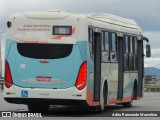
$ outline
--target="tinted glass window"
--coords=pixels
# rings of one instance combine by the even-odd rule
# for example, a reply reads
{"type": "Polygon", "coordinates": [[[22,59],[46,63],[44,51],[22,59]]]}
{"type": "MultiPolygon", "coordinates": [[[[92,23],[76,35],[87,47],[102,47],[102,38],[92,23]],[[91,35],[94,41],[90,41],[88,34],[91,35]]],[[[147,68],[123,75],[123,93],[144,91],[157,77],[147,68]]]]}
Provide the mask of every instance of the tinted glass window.
{"type": "Polygon", "coordinates": [[[135,51],[135,54],[137,54],[137,47],[138,49],[137,44],[138,46],[137,41],[138,43],[136,36],[134,42],[136,43],[134,45],[135,49],[134,47],[135,51]]]}
{"type": "Polygon", "coordinates": [[[112,43],[111,48],[112,46],[112,51],[116,51],[116,37],[115,33],[112,33],[111,37],[112,39],[111,40],[112,42],[111,45],[112,43]]]}
{"type": "Polygon", "coordinates": [[[94,42],[93,33],[93,29],[90,28],[89,31],[89,44],[90,54],[92,58],[94,54],[94,42]]]}
{"type": "Polygon", "coordinates": [[[102,52],[104,49],[104,43],[105,45],[104,40],[104,32],[102,32],[102,43],[101,41],[102,45],[101,48],[102,46],[102,52]]]}
{"type": "Polygon", "coordinates": [[[129,52],[129,48],[128,47],[129,41],[128,36],[125,36],[125,52],[128,53],[129,52]]]}
{"type": "Polygon", "coordinates": [[[132,37],[130,37],[130,53],[133,53],[133,48],[132,43],[133,45],[132,41],[132,37]]]}
{"type": "Polygon", "coordinates": [[[129,56],[129,70],[131,70],[132,72],[133,68],[133,55],[131,53],[129,56]]]}
{"type": "Polygon", "coordinates": [[[105,50],[109,51],[109,33],[107,32],[105,32],[105,50]]]}
{"type": "Polygon", "coordinates": [[[137,59],[137,55],[132,56],[134,57],[133,60],[133,69],[136,70],[138,69],[138,64],[137,59]]]}
{"type": "Polygon", "coordinates": [[[20,54],[25,57],[33,58],[38,59],[52,59],[63,58],[69,56],[72,51],[73,45],[69,44],[31,44],[21,43],[17,43],[17,47],[19,54],[20,54]]]}
{"type": "Polygon", "coordinates": [[[102,46],[103,47],[102,50],[102,62],[109,62],[110,61],[110,57],[109,46],[109,32],[105,31],[101,33],[103,34],[102,41],[103,41],[102,46]]]}
{"type": "Polygon", "coordinates": [[[124,68],[125,70],[129,70],[129,58],[128,54],[124,54],[124,68]]]}

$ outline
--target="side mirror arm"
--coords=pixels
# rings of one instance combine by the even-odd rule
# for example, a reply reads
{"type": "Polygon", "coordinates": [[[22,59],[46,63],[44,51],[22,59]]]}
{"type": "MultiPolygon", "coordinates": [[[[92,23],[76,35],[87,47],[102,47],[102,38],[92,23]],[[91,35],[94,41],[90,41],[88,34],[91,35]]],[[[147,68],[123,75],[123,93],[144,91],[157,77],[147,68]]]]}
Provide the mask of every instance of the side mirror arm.
{"type": "Polygon", "coordinates": [[[143,36],[143,40],[147,42],[148,43],[149,42],[148,38],[144,37],[143,36]]]}

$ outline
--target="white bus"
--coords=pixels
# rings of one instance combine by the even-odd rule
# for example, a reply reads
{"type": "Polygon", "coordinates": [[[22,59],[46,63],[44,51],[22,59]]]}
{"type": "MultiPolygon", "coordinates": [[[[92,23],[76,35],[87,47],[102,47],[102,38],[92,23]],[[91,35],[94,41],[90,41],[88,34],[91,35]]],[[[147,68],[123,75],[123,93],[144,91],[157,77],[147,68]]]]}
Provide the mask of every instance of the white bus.
{"type": "MultiPolygon", "coordinates": [[[[143,42],[144,40],[148,42],[147,38],[143,37],[142,31],[135,21],[108,14],[88,14],[70,13],[59,11],[46,11],[44,12],[29,12],[13,14],[9,18],[7,25],[8,26],[5,55],[5,77],[4,98],[7,102],[28,105],[29,110],[48,110],[50,105],[78,105],[83,104],[98,111],[103,111],[105,106],[112,104],[121,104],[126,107],[130,107],[133,100],[139,99],[143,97],[143,73],[144,65],[143,42]]],[[[150,47],[147,43],[147,57],[150,57],[150,47]]]]}

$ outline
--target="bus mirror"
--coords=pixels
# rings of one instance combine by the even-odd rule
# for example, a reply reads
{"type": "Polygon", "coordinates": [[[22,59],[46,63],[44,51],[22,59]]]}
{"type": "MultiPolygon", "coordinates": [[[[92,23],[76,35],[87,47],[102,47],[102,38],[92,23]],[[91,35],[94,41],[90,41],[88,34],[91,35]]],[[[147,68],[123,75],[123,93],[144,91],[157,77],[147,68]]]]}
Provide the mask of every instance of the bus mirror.
{"type": "Polygon", "coordinates": [[[148,43],[146,46],[146,57],[151,57],[151,52],[150,45],[148,43]]]}

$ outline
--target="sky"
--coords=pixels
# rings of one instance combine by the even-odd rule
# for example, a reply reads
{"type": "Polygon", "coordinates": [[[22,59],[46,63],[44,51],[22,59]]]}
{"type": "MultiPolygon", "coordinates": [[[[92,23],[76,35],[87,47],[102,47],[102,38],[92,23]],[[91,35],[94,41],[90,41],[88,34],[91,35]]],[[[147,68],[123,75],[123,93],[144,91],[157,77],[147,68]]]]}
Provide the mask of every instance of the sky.
{"type": "MultiPolygon", "coordinates": [[[[151,58],[145,58],[145,67],[155,67],[160,68],[160,49],[159,45],[160,37],[160,0],[0,0],[0,31],[2,32],[6,31],[6,22],[8,17],[12,14],[18,12],[30,11],[51,10],[56,10],[54,9],[70,12],[77,12],[98,13],[108,13],[116,15],[123,17],[134,19],[142,29],[144,34],[144,36],[148,37],[150,41],[152,56],[151,58]]],[[[5,39],[5,34],[1,34],[1,40],[5,39]]]]}

